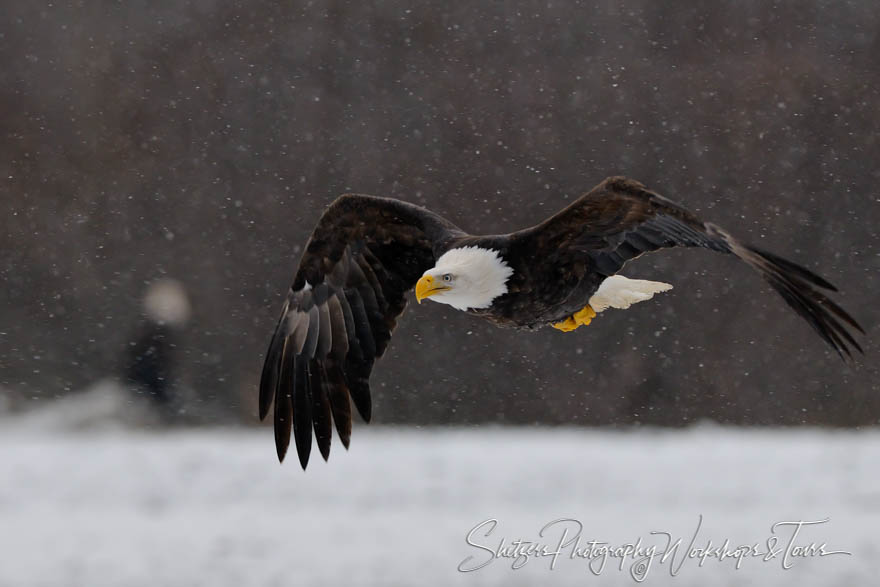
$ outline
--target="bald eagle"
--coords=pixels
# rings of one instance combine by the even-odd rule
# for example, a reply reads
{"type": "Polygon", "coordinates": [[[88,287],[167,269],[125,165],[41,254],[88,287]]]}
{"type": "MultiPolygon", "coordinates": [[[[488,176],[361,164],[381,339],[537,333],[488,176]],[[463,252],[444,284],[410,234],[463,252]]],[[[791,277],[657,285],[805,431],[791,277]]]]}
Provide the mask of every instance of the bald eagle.
{"type": "Polygon", "coordinates": [[[629,279],[617,274],[626,262],[650,251],[673,247],[700,247],[735,255],[758,271],[842,358],[861,350],[852,333],[864,332],[857,322],[819,289],[837,291],[833,285],[811,271],[781,257],[740,242],[718,226],[703,221],[689,211],[631,179],[610,177],[561,211],[533,227],[503,235],[473,236],[425,208],[394,199],[347,193],[334,201],[322,215],[308,242],[268,348],[259,388],[259,417],[265,419],[274,400],[274,426],[277,457],[282,461],[289,445],[292,428],[300,464],[308,465],[313,433],[324,460],[329,456],[332,421],[344,446],[348,448],[351,429],[351,401],[366,423],[372,418],[369,378],[375,360],[382,356],[407,302],[406,293],[415,287],[415,299],[441,302],[504,327],[534,329],[549,325],[566,333],[588,323],[605,308],[625,308],[672,287],[665,283],[629,279]]]}

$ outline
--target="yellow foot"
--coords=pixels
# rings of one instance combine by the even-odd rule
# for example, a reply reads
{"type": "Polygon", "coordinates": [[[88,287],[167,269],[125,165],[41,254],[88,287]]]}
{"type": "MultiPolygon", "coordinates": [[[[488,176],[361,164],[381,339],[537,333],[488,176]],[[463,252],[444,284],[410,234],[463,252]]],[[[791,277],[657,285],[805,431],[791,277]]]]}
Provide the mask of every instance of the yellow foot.
{"type": "Polygon", "coordinates": [[[569,332],[576,329],[580,326],[590,324],[591,320],[596,316],[596,313],[589,304],[582,309],[571,316],[562,321],[552,324],[553,327],[564,332],[569,332]]]}
{"type": "Polygon", "coordinates": [[[579,325],[574,318],[570,316],[564,320],[556,323],[551,324],[553,327],[564,332],[568,332],[576,329],[579,325]]]}
{"type": "Polygon", "coordinates": [[[587,325],[591,322],[592,318],[596,318],[596,313],[589,304],[582,309],[574,314],[574,319],[581,325],[587,325]]]}

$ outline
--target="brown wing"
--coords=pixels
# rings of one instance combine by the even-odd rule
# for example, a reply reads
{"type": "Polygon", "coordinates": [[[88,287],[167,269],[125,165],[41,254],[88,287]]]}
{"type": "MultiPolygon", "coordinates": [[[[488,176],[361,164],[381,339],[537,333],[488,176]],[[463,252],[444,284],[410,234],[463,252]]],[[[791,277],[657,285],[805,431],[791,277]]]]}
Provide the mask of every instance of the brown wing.
{"type": "Polygon", "coordinates": [[[278,458],[282,461],[289,445],[292,427],[299,460],[304,469],[308,463],[313,432],[324,460],[328,459],[333,420],[341,440],[347,448],[351,430],[350,397],[365,422],[371,419],[369,377],[374,361],[383,354],[406,303],[405,292],[413,287],[420,276],[434,265],[436,252],[464,233],[442,218],[422,208],[393,199],[347,194],[334,201],[321,217],[307,245],[265,358],[260,385],[259,414],[263,420],[275,400],[274,428],[278,458]]]}
{"type": "Polygon", "coordinates": [[[556,241],[553,246],[567,247],[574,252],[589,255],[593,271],[608,277],[618,272],[626,262],[645,253],[671,247],[701,247],[724,253],[733,253],[758,271],[797,313],[807,320],[817,333],[842,356],[851,356],[851,348],[863,351],[847,328],[865,333],[853,318],[818,289],[837,291],[834,286],[808,269],[775,255],[739,242],[718,226],[703,221],[679,205],[647,189],[638,182],[620,177],[607,179],[565,209],[529,231],[534,238],[549,234],[556,241]]]}

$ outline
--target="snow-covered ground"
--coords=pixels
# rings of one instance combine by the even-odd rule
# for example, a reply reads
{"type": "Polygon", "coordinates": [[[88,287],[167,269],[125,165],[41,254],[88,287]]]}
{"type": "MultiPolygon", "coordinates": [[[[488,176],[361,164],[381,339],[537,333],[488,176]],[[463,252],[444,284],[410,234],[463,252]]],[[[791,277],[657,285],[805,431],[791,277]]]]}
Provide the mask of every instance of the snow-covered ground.
{"type": "Polygon", "coordinates": [[[114,428],[69,430],[50,415],[0,419],[0,586],[152,586],[523,585],[633,585],[634,558],[609,559],[602,569],[598,544],[592,566],[565,547],[551,570],[551,556],[533,557],[515,571],[509,558],[490,559],[489,549],[519,539],[544,543],[547,551],[555,551],[564,529],[572,538],[576,522],[559,522],[540,536],[541,527],[557,519],[573,519],[583,525],[578,552],[587,554],[591,539],[621,546],[641,539],[643,548],[666,545],[661,531],[683,540],[675,556],[662,562],[658,553],[647,571],[646,584],[689,586],[740,585],[874,585],[880,556],[880,432],[860,431],[730,429],[707,425],[681,431],[493,428],[435,429],[356,427],[348,453],[335,442],[328,464],[317,458],[304,473],[293,459],[279,467],[270,429],[208,429],[153,432],[114,428]],[[789,558],[790,570],[782,567],[791,527],[777,528],[776,557],[745,557],[737,571],[735,559],[682,560],[702,517],[694,548],[730,541],[729,550],[748,544],[765,553],[774,522],[831,520],[802,529],[795,542],[799,546],[827,543],[826,550],[847,550],[853,554],[789,558]],[[467,532],[490,518],[498,521],[488,538],[485,525],[466,543],[467,532]],[[457,569],[463,567],[487,566],[464,574],[457,569]]]}

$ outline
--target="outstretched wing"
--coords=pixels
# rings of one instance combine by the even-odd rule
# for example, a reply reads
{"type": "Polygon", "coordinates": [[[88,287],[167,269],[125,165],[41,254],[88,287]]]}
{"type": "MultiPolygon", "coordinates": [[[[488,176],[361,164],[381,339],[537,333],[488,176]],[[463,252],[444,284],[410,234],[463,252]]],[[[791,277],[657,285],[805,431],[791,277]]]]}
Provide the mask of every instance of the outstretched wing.
{"type": "Polygon", "coordinates": [[[740,242],[716,225],[704,222],[681,206],[647,189],[638,182],[620,177],[607,179],[566,208],[533,229],[533,234],[551,234],[557,240],[554,245],[587,255],[592,262],[591,269],[604,276],[610,276],[618,272],[626,262],[648,252],[671,247],[701,247],[724,253],[733,253],[758,271],[797,313],[807,320],[816,332],[841,355],[851,356],[851,348],[863,351],[848,329],[864,333],[858,323],[819,289],[837,291],[833,285],[811,271],[783,258],[740,242]]]}
{"type": "Polygon", "coordinates": [[[437,252],[464,233],[444,219],[420,207],[392,199],[346,194],[334,201],[321,217],[306,247],[267,352],[260,382],[259,415],[264,420],[274,400],[274,424],[277,454],[282,461],[290,442],[291,426],[301,466],[306,468],[312,445],[312,428],[322,457],[328,459],[333,421],[343,444],[348,447],[351,428],[350,398],[365,421],[371,420],[369,377],[374,361],[383,355],[397,321],[406,304],[405,292],[413,287],[421,275],[433,266],[437,252]]]}

